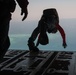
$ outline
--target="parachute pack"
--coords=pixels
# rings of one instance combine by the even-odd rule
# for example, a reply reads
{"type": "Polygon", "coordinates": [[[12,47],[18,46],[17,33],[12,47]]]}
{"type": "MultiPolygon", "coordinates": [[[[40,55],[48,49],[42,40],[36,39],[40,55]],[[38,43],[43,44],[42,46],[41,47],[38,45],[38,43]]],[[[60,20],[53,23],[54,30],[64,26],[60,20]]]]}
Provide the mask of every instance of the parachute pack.
{"type": "Polygon", "coordinates": [[[57,11],[55,8],[50,8],[52,9],[47,9],[43,10],[43,16],[41,16],[45,18],[45,22],[47,26],[46,25],[47,29],[47,32],[52,33],[54,30],[56,34],[57,31],[56,26],[57,23],[59,23],[59,19],[57,11]]]}
{"type": "Polygon", "coordinates": [[[38,25],[40,29],[40,31],[38,39],[36,45],[37,47],[39,44],[39,43],[43,45],[45,45],[49,43],[48,37],[46,32],[51,33],[56,33],[57,31],[56,24],[59,23],[59,19],[58,14],[55,8],[50,8],[52,9],[47,9],[43,10],[43,14],[39,22],[39,25],[38,25]]]}
{"type": "Polygon", "coordinates": [[[47,9],[43,10],[43,15],[50,16],[50,15],[54,15],[58,16],[57,10],[54,8],[49,8],[51,9],[47,9]]]}

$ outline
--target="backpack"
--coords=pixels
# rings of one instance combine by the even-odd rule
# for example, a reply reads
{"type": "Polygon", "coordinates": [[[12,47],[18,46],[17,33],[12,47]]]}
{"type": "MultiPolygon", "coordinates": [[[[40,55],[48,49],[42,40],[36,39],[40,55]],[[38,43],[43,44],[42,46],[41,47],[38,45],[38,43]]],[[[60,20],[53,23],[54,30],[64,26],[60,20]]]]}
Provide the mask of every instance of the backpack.
{"type": "Polygon", "coordinates": [[[42,18],[46,19],[45,20],[45,22],[48,34],[49,33],[53,33],[51,32],[56,33],[57,32],[56,25],[58,22],[59,24],[59,19],[58,14],[55,8],[50,8],[52,9],[47,9],[43,10],[43,13],[42,18]]]}

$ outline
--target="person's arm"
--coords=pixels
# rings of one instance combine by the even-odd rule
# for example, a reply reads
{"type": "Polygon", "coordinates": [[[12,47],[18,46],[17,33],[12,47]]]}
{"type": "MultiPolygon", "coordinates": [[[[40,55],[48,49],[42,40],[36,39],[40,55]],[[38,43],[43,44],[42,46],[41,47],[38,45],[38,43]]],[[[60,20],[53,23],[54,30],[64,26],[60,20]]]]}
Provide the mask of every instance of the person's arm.
{"type": "Polygon", "coordinates": [[[59,31],[62,37],[63,41],[63,46],[65,49],[67,45],[66,42],[66,36],[64,31],[62,27],[58,24],[57,25],[56,24],[57,28],[59,31]]]}
{"type": "Polygon", "coordinates": [[[29,3],[28,0],[15,0],[17,1],[19,6],[20,6],[21,10],[21,15],[25,14],[24,15],[24,16],[22,20],[22,21],[26,19],[28,14],[28,10],[27,7],[29,3]]]}

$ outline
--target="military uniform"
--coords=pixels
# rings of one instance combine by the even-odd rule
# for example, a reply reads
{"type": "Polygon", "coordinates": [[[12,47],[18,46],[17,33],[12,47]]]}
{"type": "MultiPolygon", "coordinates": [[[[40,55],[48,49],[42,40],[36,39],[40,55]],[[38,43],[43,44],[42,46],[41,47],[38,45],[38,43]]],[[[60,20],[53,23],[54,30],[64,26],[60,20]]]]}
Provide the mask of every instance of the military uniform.
{"type": "Polygon", "coordinates": [[[66,44],[66,36],[65,36],[65,33],[62,27],[59,25],[59,16],[58,16],[57,10],[55,8],[51,8],[51,9],[45,9],[45,10],[43,10],[43,14],[40,20],[39,20],[38,26],[34,30],[32,33],[31,37],[28,39],[28,47],[29,47],[30,51],[39,51],[39,49],[37,47],[39,44],[45,45],[49,43],[49,40],[47,35],[47,31],[48,33],[52,33],[55,34],[56,32],[59,31],[62,37],[63,40],[63,44],[62,44],[64,48],[66,48],[67,44],[66,44]],[[34,42],[36,40],[37,37],[38,36],[38,41],[37,40],[36,47],[35,45],[34,42]],[[39,35],[39,36],[38,35],[39,35]]]}
{"type": "Polygon", "coordinates": [[[10,13],[13,13],[15,10],[16,6],[16,2],[17,1],[20,7],[21,8],[21,12],[24,13],[25,13],[25,18],[24,16],[23,20],[27,17],[28,11],[27,10],[27,6],[29,2],[26,0],[16,0],[15,2],[15,0],[0,0],[0,61],[2,59],[8,49],[10,45],[10,42],[8,34],[9,34],[9,25],[11,18],[12,14],[10,13]]]}

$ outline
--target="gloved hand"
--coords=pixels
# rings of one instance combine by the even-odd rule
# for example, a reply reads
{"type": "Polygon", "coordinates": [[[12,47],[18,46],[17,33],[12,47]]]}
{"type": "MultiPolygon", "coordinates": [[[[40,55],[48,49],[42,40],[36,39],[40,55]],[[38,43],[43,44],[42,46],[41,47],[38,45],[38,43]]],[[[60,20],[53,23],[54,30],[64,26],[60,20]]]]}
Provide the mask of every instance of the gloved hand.
{"type": "Polygon", "coordinates": [[[25,14],[24,15],[24,16],[22,20],[23,21],[27,18],[28,12],[27,8],[24,9],[26,10],[21,9],[21,15],[25,14]]]}
{"type": "Polygon", "coordinates": [[[63,43],[63,47],[66,48],[67,46],[67,44],[65,43],[63,43]]]}

